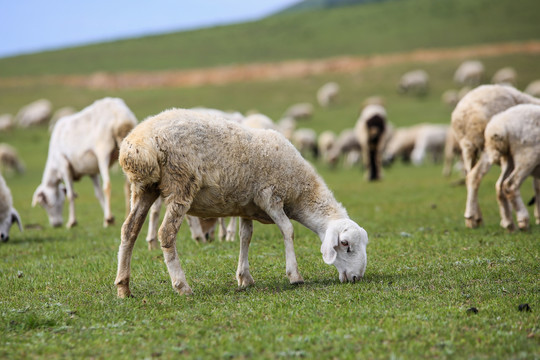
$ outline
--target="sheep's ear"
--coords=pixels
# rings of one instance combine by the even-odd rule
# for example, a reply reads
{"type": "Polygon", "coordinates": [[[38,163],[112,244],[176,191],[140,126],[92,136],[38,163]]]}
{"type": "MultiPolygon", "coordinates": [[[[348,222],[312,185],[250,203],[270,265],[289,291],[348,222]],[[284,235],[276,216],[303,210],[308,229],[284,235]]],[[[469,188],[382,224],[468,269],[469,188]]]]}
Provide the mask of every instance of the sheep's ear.
{"type": "Polygon", "coordinates": [[[32,207],[35,207],[38,203],[46,205],[47,203],[46,197],[45,196],[42,190],[38,188],[34,194],[33,197],[32,203],[32,207]]]}
{"type": "Polygon", "coordinates": [[[13,208],[12,207],[11,213],[12,219],[12,223],[15,222],[17,222],[19,229],[22,233],[23,230],[22,223],[19,215],[17,211],[13,208]]]}
{"type": "Polygon", "coordinates": [[[324,262],[328,264],[333,264],[337,256],[337,253],[335,248],[339,246],[339,235],[337,230],[334,226],[330,225],[326,232],[325,237],[321,246],[321,251],[324,262]]]}

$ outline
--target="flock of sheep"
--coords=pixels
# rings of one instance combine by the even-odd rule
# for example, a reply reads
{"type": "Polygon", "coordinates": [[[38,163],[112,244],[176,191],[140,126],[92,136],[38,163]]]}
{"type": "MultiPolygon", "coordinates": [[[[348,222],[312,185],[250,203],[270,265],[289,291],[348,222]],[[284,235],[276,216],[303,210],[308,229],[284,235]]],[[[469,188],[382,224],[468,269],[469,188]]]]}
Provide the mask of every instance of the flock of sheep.
{"type": "MultiPolygon", "coordinates": [[[[455,96],[450,124],[418,124],[410,127],[396,128],[388,120],[383,101],[377,97],[368,99],[354,127],[337,135],[328,130],[318,135],[311,129],[297,129],[297,121],[311,116],[314,107],[307,102],[290,107],[278,123],[258,112],[246,115],[205,108],[167,110],[140,123],[122,99],[104,97],[78,112],[68,108],[52,120],[48,156],[41,182],[33,194],[32,205],[40,205],[46,210],[51,226],[62,226],[62,211],[65,200],[69,203],[68,229],[76,224],[74,181],[89,175],[104,213],[104,226],[112,225],[110,167],[118,161],[125,174],[126,219],[122,226],[116,283],[119,297],[131,296],[129,287],[131,255],[135,241],[149,212],[150,218],[147,239],[149,249],[161,247],[174,289],[182,295],[192,292],[179,262],[175,242],[182,220],[186,218],[194,240],[205,241],[212,238],[218,226],[220,239],[233,240],[236,235],[236,222],[239,221],[240,254],[236,276],[239,286],[244,287],[255,283],[249,271],[248,250],[253,230],[253,219],[263,223],[275,223],[283,234],[286,256],[286,273],[291,283],[303,283],[294,252],[292,218],[319,235],[323,260],[337,268],[340,280],[354,282],[363,277],[367,261],[366,250],[368,239],[366,231],[348,217],[347,213],[305,157],[311,152],[333,167],[341,157],[346,164],[362,163],[368,181],[382,179],[382,167],[401,157],[420,165],[429,152],[449,160],[456,152],[461,154],[467,184],[466,225],[474,228],[483,221],[477,198],[479,182],[493,163],[500,164],[502,172],[496,186],[502,226],[513,231],[512,207],[516,212],[518,227],[525,230],[529,225],[529,216],[518,190],[527,176],[533,175],[536,199],[540,199],[540,99],[515,89],[515,73],[509,67],[496,74],[493,81],[504,84],[480,85],[484,68],[480,62],[466,62],[456,72],[455,81],[472,88],[455,96]],[[165,203],[165,218],[158,230],[160,210],[165,203]],[[232,218],[226,230],[224,217],[232,218]]],[[[2,241],[8,241],[10,226],[16,222],[22,231],[20,216],[13,207],[10,190],[0,175],[0,233],[2,241]]],[[[15,122],[22,126],[45,122],[51,118],[49,102],[41,100],[20,110],[15,122]]],[[[423,94],[428,91],[428,75],[422,69],[403,75],[399,84],[399,91],[423,94]]],[[[339,93],[339,85],[329,82],[317,92],[317,101],[321,107],[332,106],[339,93]]],[[[1,163],[24,172],[15,150],[6,145],[0,148],[1,163]]],[[[0,126],[12,126],[13,120],[0,115],[0,126]]],[[[536,224],[540,223],[540,202],[536,201],[535,210],[536,224]]],[[[447,101],[451,98],[447,92],[442,99],[447,101]]]]}

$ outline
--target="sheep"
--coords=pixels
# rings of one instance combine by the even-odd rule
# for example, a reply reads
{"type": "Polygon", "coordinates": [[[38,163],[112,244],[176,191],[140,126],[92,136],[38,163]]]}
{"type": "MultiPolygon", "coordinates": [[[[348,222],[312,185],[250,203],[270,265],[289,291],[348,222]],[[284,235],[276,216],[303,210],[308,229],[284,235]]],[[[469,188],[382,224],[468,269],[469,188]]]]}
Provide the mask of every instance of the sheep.
{"type": "Polygon", "coordinates": [[[21,108],[17,114],[15,118],[15,122],[21,127],[27,127],[44,124],[50,119],[52,112],[52,105],[50,101],[46,99],[40,99],[29,104],[21,108]]]}
{"type": "Polygon", "coordinates": [[[227,120],[236,122],[241,123],[244,119],[244,117],[240,112],[234,111],[229,112],[217,109],[202,107],[194,107],[190,110],[206,113],[209,114],[226,119],[227,120]]]}
{"type": "Polygon", "coordinates": [[[335,102],[339,94],[340,88],[338,84],[334,82],[330,82],[325,84],[318,90],[316,95],[317,101],[321,107],[328,107],[335,102]]]}
{"type": "Polygon", "coordinates": [[[454,81],[458,84],[462,85],[475,86],[479,85],[482,81],[484,76],[485,71],[484,66],[481,61],[473,60],[464,61],[458,68],[454,74],[454,81]]]}
{"type": "Polygon", "coordinates": [[[14,119],[13,115],[9,114],[4,114],[0,115],[0,131],[6,131],[12,128],[14,119]]]}
{"type": "Polygon", "coordinates": [[[77,112],[75,108],[67,106],[65,107],[60,108],[54,112],[49,122],[49,132],[52,132],[52,130],[57,121],[61,118],[65,116],[71,115],[77,112]]]}
{"type": "Polygon", "coordinates": [[[411,158],[411,154],[414,148],[419,125],[413,126],[396,128],[393,132],[384,149],[383,156],[383,163],[388,166],[388,165],[392,164],[396,157],[401,157],[404,162],[409,162],[411,158]]]}
{"type": "Polygon", "coordinates": [[[419,129],[416,136],[414,147],[411,153],[411,159],[413,164],[417,166],[422,164],[425,157],[428,152],[433,156],[433,161],[438,162],[442,157],[447,136],[450,126],[445,124],[423,124],[419,129]]]}
{"type": "Polygon", "coordinates": [[[334,132],[330,130],[326,130],[321,133],[318,137],[317,142],[318,151],[322,158],[323,162],[328,163],[329,161],[329,155],[332,148],[335,144],[337,138],[334,132]]]}
{"type": "Polygon", "coordinates": [[[267,129],[271,129],[278,130],[277,125],[267,116],[263,114],[257,113],[246,116],[241,122],[242,125],[252,128],[267,129]]]}
{"type": "Polygon", "coordinates": [[[506,85],[510,85],[515,87],[517,84],[517,73],[515,69],[511,67],[506,67],[499,69],[493,76],[491,82],[494,84],[506,85]]]}
{"type": "Polygon", "coordinates": [[[328,160],[329,164],[335,166],[341,156],[345,156],[345,166],[350,167],[357,163],[361,157],[361,148],[353,129],[344,129],[339,135],[336,140],[334,144],[330,149],[328,153],[328,160]]]}
{"type": "Polygon", "coordinates": [[[104,226],[108,226],[115,221],[110,209],[111,186],[108,169],[117,159],[119,146],[125,136],[137,123],[135,116],[122,100],[118,98],[104,98],[95,102],[79,112],[75,114],[61,118],[54,127],[50,138],[49,151],[41,183],[37,188],[33,196],[32,206],[39,204],[46,210],[51,226],[57,227],[62,225],[62,209],[66,195],[69,202],[69,219],[66,225],[69,229],[77,224],[74,204],[75,194],[73,188],[73,181],[79,180],[82,176],[87,175],[91,177],[96,195],[104,212],[104,226]],[[99,174],[103,181],[103,189],[101,188],[99,174]]]}
{"type": "Polygon", "coordinates": [[[389,128],[387,120],[387,114],[385,108],[379,105],[368,105],[362,111],[355,125],[354,131],[362,150],[362,158],[364,166],[368,169],[366,176],[369,181],[381,180],[382,176],[382,156],[384,148],[388,140],[389,134],[389,128]]]}
{"type": "Polygon", "coordinates": [[[20,217],[17,211],[13,206],[13,202],[11,192],[4,179],[2,175],[0,175],[0,242],[7,242],[9,239],[9,234],[12,224],[16,222],[21,232],[23,231],[22,224],[20,217]]]}
{"type": "Polygon", "coordinates": [[[401,93],[413,93],[419,95],[424,95],[428,92],[429,84],[429,76],[426,71],[420,69],[407,72],[401,76],[398,86],[398,91],[401,93]]]}
{"type": "Polygon", "coordinates": [[[528,84],[529,85],[525,88],[524,92],[535,97],[540,97],[540,80],[535,80],[528,84]]]}
{"type": "Polygon", "coordinates": [[[0,143],[0,166],[2,169],[6,168],[14,170],[18,173],[21,174],[25,172],[25,167],[18,154],[15,148],[8,144],[4,143],[0,143]]]}
{"type": "Polygon", "coordinates": [[[460,99],[458,90],[452,89],[447,89],[441,96],[441,98],[442,102],[448,106],[453,109],[456,106],[460,99]]]}
{"type": "Polygon", "coordinates": [[[311,152],[314,158],[317,159],[319,154],[317,144],[317,137],[316,132],[312,129],[305,128],[301,128],[294,131],[292,137],[291,141],[303,156],[307,156],[307,153],[311,152]]]}
{"type": "Polygon", "coordinates": [[[278,121],[277,125],[278,131],[282,133],[288,140],[291,140],[294,132],[296,129],[297,123],[296,125],[296,120],[290,117],[285,117],[278,121]]]}
{"type": "MultiPolygon", "coordinates": [[[[510,108],[494,116],[487,125],[485,131],[485,148],[490,164],[496,163],[501,165],[501,174],[496,184],[496,191],[499,207],[502,227],[512,231],[515,227],[512,217],[511,204],[515,210],[519,229],[526,230],[529,226],[529,214],[520,195],[520,187],[527,176],[533,175],[535,196],[537,200],[540,199],[540,105],[522,104],[510,108]]],[[[536,224],[540,224],[540,202],[536,201],[534,211],[536,224]]]]}
{"type": "Polygon", "coordinates": [[[293,227],[289,219],[295,220],[315,232],[322,241],[321,250],[324,262],[337,268],[341,282],[355,282],[363,277],[366,266],[367,232],[349,218],[345,209],[336,199],[315,170],[283,135],[273,130],[251,129],[232,122],[225,122],[207,115],[183,109],[171,109],[149,118],[141,123],[126,137],[121,146],[119,162],[131,185],[131,210],[122,227],[116,281],[118,297],[129,297],[130,267],[132,250],[149,208],[158,197],[163,195],[166,205],[166,213],[159,231],[160,242],[173,287],[180,294],[192,294],[191,289],[182,270],[176,248],[176,237],[183,217],[187,214],[203,217],[240,216],[240,251],[236,278],[240,287],[251,286],[255,282],[249,271],[248,250],[253,230],[253,219],[265,224],[276,223],[283,235],[286,257],[286,273],[291,284],[303,283],[303,279],[299,272],[293,245],[293,227]]]}
{"type": "Polygon", "coordinates": [[[284,117],[288,117],[292,118],[296,120],[305,120],[311,118],[313,114],[313,105],[310,103],[300,103],[292,105],[286,110],[284,117]]]}
{"type": "Polygon", "coordinates": [[[451,115],[451,125],[462,152],[462,156],[466,175],[467,196],[465,214],[465,222],[467,227],[476,228],[482,223],[482,216],[478,202],[478,191],[481,180],[490,168],[484,149],[484,131],[487,124],[493,116],[515,105],[529,103],[540,104],[540,100],[529,95],[523,93],[513,87],[501,85],[482,85],[469,92],[458,104],[451,115]]]}

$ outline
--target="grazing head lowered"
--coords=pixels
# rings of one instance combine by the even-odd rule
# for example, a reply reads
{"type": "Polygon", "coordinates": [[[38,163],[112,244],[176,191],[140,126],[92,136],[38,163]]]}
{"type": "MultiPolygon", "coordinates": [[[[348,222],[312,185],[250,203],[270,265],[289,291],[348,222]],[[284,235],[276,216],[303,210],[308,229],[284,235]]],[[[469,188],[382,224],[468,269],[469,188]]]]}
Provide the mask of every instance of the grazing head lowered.
{"type": "Polygon", "coordinates": [[[50,225],[54,227],[60,227],[63,222],[63,208],[66,196],[66,191],[65,187],[61,182],[55,186],[40,184],[34,193],[32,203],[33,208],[38,204],[42,206],[46,210],[50,225]]]}
{"type": "Polygon", "coordinates": [[[15,221],[17,223],[20,231],[23,231],[20,217],[17,211],[13,206],[12,196],[10,191],[3,177],[0,174],[0,242],[7,242],[9,239],[9,233],[12,225],[15,221]]]}

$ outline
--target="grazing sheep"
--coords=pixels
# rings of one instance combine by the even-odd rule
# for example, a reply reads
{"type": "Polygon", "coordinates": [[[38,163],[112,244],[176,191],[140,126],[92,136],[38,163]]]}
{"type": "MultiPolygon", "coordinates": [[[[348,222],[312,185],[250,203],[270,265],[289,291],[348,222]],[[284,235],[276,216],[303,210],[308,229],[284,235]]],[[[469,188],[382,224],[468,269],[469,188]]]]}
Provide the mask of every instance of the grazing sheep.
{"type": "Polygon", "coordinates": [[[121,98],[104,98],[95,102],[78,113],[61,118],[55,126],[51,135],[48,156],[43,175],[42,182],[34,193],[32,205],[40,204],[47,212],[50,224],[55,227],[62,225],[62,209],[66,194],[69,202],[69,219],[67,223],[68,229],[76,224],[74,201],[75,197],[73,182],[79,180],[82,176],[87,175],[91,177],[96,195],[104,212],[104,227],[115,222],[110,210],[111,186],[108,169],[117,159],[120,144],[129,131],[137,124],[137,119],[121,98]],[[103,181],[103,190],[101,187],[99,174],[103,181]]]}
{"type": "Polygon", "coordinates": [[[252,129],[203,114],[181,109],[172,109],[150,118],[139,124],[126,138],[121,145],[119,162],[131,184],[131,211],[122,227],[117,277],[115,281],[119,297],[130,296],[130,261],[134,244],[150,207],[159,196],[163,196],[166,204],[166,213],[159,231],[160,243],[173,286],[180,295],[192,293],[180,264],[176,248],[176,237],[183,218],[187,214],[203,217],[240,216],[240,253],[236,276],[240,287],[245,287],[255,283],[249,271],[248,250],[253,230],[253,221],[277,224],[283,234],[286,257],[286,273],[291,283],[302,283],[303,279],[299,272],[293,245],[293,226],[289,219],[295,220],[315,232],[322,241],[321,251],[325,262],[336,266],[341,282],[359,280],[364,274],[366,263],[367,233],[347,216],[346,211],[337,201],[315,170],[281,134],[272,130],[252,129]]]}
{"type": "Polygon", "coordinates": [[[472,61],[465,61],[459,66],[454,75],[454,81],[458,84],[462,85],[475,86],[479,85],[482,81],[484,76],[485,71],[484,66],[481,61],[470,60],[472,61]]]}
{"type": "Polygon", "coordinates": [[[484,131],[487,124],[493,116],[515,105],[529,103],[540,104],[540,100],[529,95],[523,93],[513,87],[500,85],[482,85],[471,91],[460,101],[452,113],[451,120],[453,130],[462,152],[463,161],[466,174],[467,197],[465,213],[465,222],[467,227],[476,228],[482,223],[482,216],[478,202],[478,191],[481,180],[490,168],[484,149],[484,131]]]}
{"type": "Polygon", "coordinates": [[[284,117],[287,117],[292,118],[296,120],[305,120],[311,118],[313,114],[313,105],[310,103],[299,103],[291,106],[286,110],[284,117]]]}
{"type": "Polygon", "coordinates": [[[17,152],[15,148],[9,145],[4,143],[0,143],[0,166],[2,169],[6,168],[14,170],[20,174],[25,172],[25,168],[24,165],[20,159],[17,152]]]}
{"type": "MultiPolygon", "coordinates": [[[[520,195],[520,187],[527,176],[534,175],[534,188],[536,199],[540,199],[540,105],[522,104],[510,108],[494,116],[487,125],[485,131],[485,148],[490,164],[496,163],[501,165],[501,174],[496,184],[496,192],[499,205],[502,227],[512,231],[515,227],[512,217],[511,204],[515,210],[519,229],[529,229],[529,214],[520,195]]],[[[540,202],[536,201],[534,212],[536,220],[536,224],[540,224],[540,202]]]]}
{"type": "Polygon", "coordinates": [[[13,115],[9,114],[4,114],[0,115],[0,131],[5,131],[11,129],[13,126],[13,115]]]}
{"type": "Polygon", "coordinates": [[[17,223],[20,231],[23,231],[21,220],[19,214],[13,206],[12,196],[10,190],[7,185],[3,177],[0,174],[0,242],[7,242],[9,239],[9,234],[11,226],[15,222],[17,223]]]}
{"type": "Polygon", "coordinates": [[[40,99],[25,106],[20,109],[15,118],[15,122],[21,127],[27,127],[44,124],[50,119],[52,112],[52,105],[50,101],[45,99],[40,99]]]}
{"type": "Polygon", "coordinates": [[[316,97],[318,102],[321,107],[328,107],[335,102],[339,94],[340,88],[338,84],[334,82],[330,82],[323,85],[317,92],[316,97]]]}
{"type": "Polygon", "coordinates": [[[491,82],[494,84],[506,85],[510,85],[515,87],[517,84],[517,73],[515,69],[511,67],[506,67],[499,69],[493,76],[491,82]]]}
{"type": "Polygon", "coordinates": [[[340,157],[343,156],[345,157],[345,165],[350,168],[360,161],[361,155],[361,147],[355,134],[353,129],[344,129],[337,138],[334,144],[329,151],[328,156],[328,163],[334,166],[338,162],[340,157]]]}
{"type": "Polygon", "coordinates": [[[419,69],[421,70],[416,70],[410,71],[402,75],[399,82],[398,87],[398,91],[401,93],[413,93],[419,95],[424,95],[428,92],[429,84],[429,76],[426,71],[419,69]]]}
{"type": "Polygon", "coordinates": [[[445,124],[424,124],[419,129],[416,136],[414,147],[411,153],[411,160],[414,165],[421,165],[427,153],[430,153],[433,157],[433,161],[438,162],[442,159],[447,136],[450,126],[445,124]]]}
{"type": "Polygon", "coordinates": [[[330,151],[335,144],[336,140],[336,135],[333,131],[327,130],[321,133],[317,139],[317,143],[318,151],[321,157],[323,162],[329,163],[329,155],[330,151]]]}
{"type": "Polygon", "coordinates": [[[252,128],[265,129],[269,129],[278,130],[277,125],[267,116],[263,114],[258,113],[254,114],[251,114],[245,117],[241,122],[242,125],[252,128]]]}
{"type": "Polygon", "coordinates": [[[315,159],[318,158],[317,136],[315,131],[312,129],[305,128],[301,128],[294,131],[291,141],[294,145],[305,158],[309,152],[311,153],[315,159]]]}
{"type": "Polygon", "coordinates": [[[383,163],[390,166],[397,157],[401,157],[402,161],[409,162],[411,158],[411,154],[414,148],[418,130],[420,125],[414,126],[395,128],[383,152],[383,163]]]}
{"type": "Polygon", "coordinates": [[[296,125],[296,120],[290,117],[285,117],[280,120],[279,121],[277,125],[278,131],[282,133],[288,140],[291,140],[294,132],[296,129],[297,123],[296,125]]]}
{"type": "Polygon", "coordinates": [[[540,97],[540,80],[536,80],[529,83],[529,84],[524,91],[526,93],[535,97],[540,97]]]}
{"type": "Polygon", "coordinates": [[[356,123],[354,131],[362,150],[362,158],[364,166],[367,169],[366,176],[369,181],[381,180],[382,176],[382,157],[384,148],[388,140],[390,128],[387,122],[387,116],[385,108],[379,105],[368,105],[362,111],[359,118],[356,123]]]}
{"type": "Polygon", "coordinates": [[[444,104],[448,105],[452,110],[456,106],[460,99],[458,90],[452,89],[448,89],[441,95],[441,99],[444,104]]]}

